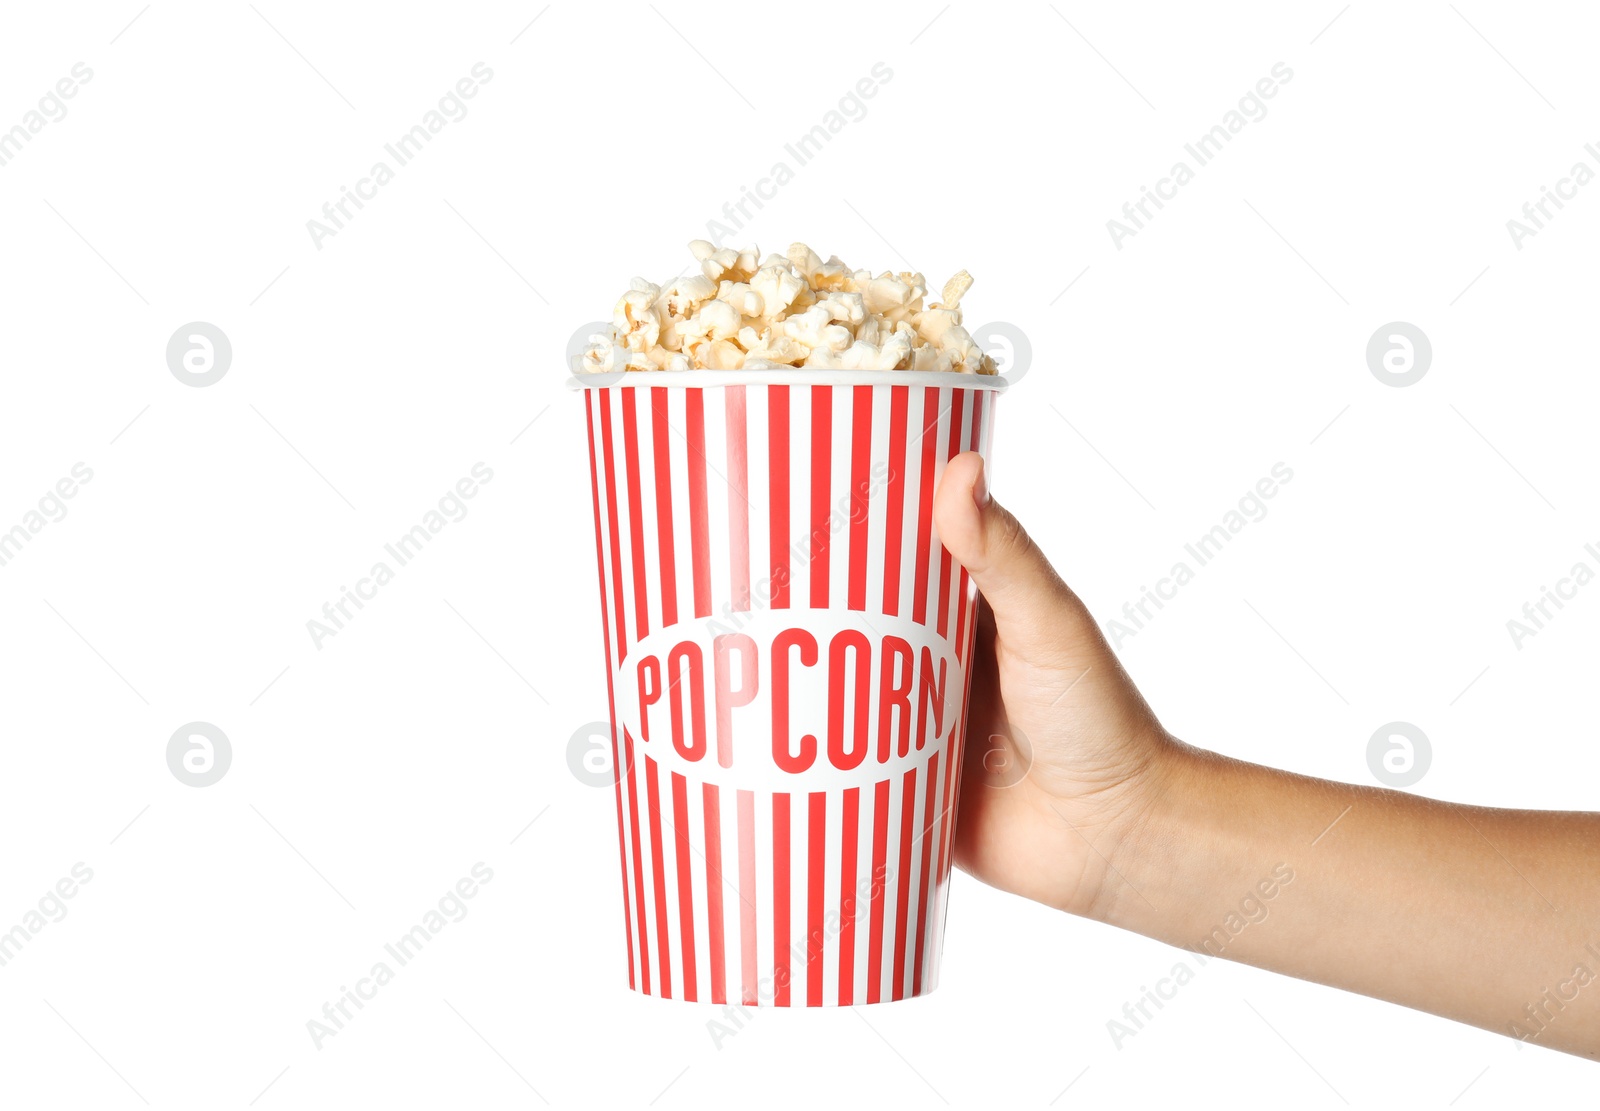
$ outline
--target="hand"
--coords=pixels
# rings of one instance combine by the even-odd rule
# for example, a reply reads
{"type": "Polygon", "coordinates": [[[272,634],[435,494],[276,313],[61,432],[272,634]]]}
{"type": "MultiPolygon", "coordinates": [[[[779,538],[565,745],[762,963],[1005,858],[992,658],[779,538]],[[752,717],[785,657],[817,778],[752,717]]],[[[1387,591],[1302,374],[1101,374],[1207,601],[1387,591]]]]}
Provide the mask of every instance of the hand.
{"type": "Polygon", "coordinates": [[[935,521],[946,549],[970,572],[981,593],[970,707],[956,838],[956,864],[990,885],[1075,913],[1099,916],[1121,886],[1110,859],[1160,793],[1163,764],[1181,746],[1166,734],[1108,646],[1088,610],[1057,574],[1014,516],[989,497],[982,457],[969,451],[950,461],[935,497],[935,521]]]}
{"type": "Polygon", "coordinates": [[[1070,912],[1107,921],[1173,944],[1401,1003],[1600,1060],[1600,987],[1593,987],[1600,946],[1600,814],[1505,810],[1447,804],[1397,792],[1354,787],[1245,763],[1178,742],[1163,730],[1085,610],[1012,515],[988,497],[981,458],[968,452],[950,461],[936,496],[935,517],[944,545],[973,577],[982,593],[956,839],[956,864],[991,885],[1070,912]]]}

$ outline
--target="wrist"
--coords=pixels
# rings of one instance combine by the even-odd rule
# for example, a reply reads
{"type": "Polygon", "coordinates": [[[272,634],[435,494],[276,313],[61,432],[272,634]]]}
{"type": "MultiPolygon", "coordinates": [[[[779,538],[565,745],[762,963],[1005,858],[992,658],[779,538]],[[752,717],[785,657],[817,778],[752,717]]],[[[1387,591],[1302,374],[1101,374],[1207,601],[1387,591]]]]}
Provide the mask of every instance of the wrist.
{"type": "Polygon", "coordinates": [[[1128,778],[1115,820],[1108,824],[1102,843],[1097,844],[1098,872],[1092,885],[1093,894],[1082,913],[1087,917],[1157,938],[1169,932],[1162,907],[1172,905],[1174,878],[1193,875],[1205,852],[1187,821],[1197,802],[1213,792],[1208,783],[1216,778],[1222,757],[1187,744],[1161,731],[1141,745],[1144,758],[1138,771],[1128,778]]]}

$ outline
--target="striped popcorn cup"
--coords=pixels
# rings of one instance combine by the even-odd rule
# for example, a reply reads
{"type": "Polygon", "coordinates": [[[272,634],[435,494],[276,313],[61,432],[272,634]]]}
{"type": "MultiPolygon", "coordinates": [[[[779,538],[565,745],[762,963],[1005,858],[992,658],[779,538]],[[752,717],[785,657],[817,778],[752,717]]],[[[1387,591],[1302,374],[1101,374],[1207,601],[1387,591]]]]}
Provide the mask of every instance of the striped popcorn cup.
{"type": "Polygon", "coordinates": [[[932,519],[934,489],[948,460],[964,450],[988,451],[995,399],[1006,383],[997,377],[944,373],[785,370],[646,372],[577,377],[587,413],[630,986],[648,995],[720,1004],[816,1006],[868,1004],[920,995],[937,985],[978,592],[941,544],[932,519]]]}

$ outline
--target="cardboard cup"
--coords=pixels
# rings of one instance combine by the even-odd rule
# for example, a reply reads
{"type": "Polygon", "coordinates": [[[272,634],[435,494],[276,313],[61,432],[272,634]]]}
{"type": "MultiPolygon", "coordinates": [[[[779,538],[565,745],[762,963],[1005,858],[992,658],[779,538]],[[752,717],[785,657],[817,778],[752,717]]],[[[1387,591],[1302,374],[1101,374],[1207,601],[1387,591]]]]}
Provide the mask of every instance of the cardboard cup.
{"type": "Polygon", "coordinates": [[[987,454],[1000,378],[949,373],[794,371],[639,372],[573,380],[585,397],[599,567],[630,986],[647,995],[723,1004],[813,1006],[869,1004],[920,995],[937,984],[974,635],[976,588],[940,543],[932,518],[933,492],[948,460],[967,449],[987,454]]]}

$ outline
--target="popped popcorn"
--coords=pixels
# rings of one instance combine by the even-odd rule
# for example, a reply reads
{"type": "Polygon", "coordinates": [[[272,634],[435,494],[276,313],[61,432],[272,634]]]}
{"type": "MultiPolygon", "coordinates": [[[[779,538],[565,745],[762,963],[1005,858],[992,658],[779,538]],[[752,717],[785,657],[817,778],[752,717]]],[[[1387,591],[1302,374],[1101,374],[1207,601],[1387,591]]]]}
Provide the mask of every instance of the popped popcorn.
{"type": "Polygon", "coordinates": [[[590,336],[588,347],[573,360],[576,373],[710,369],[779,370],[789,368],[940,371],[991,375],[997,372],[995,361],[977,345],[962,324],[960,303],[974,281],[964,269],[944,284],[940,300],[925,304],[929,286],[921,273],[852,270],[835,255],[825,262],[805,244],[793,243],[784,254],[761,257],[758,248],[719,248],[702,239],[688,245],[701,270],[660,286],[636,277],[618,302],[606,332],[590,336]]]}

